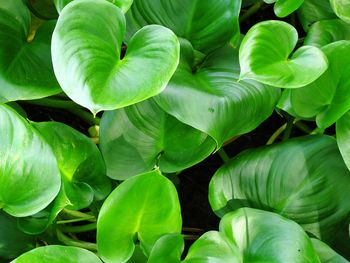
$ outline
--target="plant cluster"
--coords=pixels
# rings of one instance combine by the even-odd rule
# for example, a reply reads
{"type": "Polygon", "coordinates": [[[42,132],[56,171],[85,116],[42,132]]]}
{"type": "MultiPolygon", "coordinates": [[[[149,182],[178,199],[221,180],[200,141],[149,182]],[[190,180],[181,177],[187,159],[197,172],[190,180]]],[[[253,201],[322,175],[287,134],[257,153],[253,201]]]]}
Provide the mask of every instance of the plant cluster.
{"type": "Polygon", "coordinates": [[[50,262],[117,263],[121,262],[178,263],[212,262],[349,263],[350,180],[350,0],[48,0],[0,0],[0,262],[50,262]],[[192,243],[186,245],[179,199],[176,187],[170,178],[197,164],[218,152],[225,163],[213,176],[209,185],[209,202],[214,213],[221,218],[218,229],[205,232],[192,243]],[[273,114],[278,114],[287,122],[272,135],[265,146],[245,150],[230,160],[222,148],[242,135],[252,132],[273,114]],[[41,121],[34,121],[33,107],[43,115],[41,121]],[[302,131],[302,136],[290,138],[293,127],[302,131]],[[242,35],[240,28],[248,28],[242,35]],[[66,116],[57,122],[60,114],[66,116]]]}

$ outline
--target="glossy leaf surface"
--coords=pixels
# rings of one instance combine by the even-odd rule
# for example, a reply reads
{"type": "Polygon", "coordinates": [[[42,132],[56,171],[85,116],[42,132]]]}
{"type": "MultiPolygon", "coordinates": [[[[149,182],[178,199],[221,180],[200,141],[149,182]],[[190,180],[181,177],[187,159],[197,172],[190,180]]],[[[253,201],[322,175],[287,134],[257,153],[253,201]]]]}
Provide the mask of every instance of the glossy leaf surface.
{"type": "Polygon", "coordinates": [[[26,253],[15,259],[12,263],[29,263],[27,262],[36,263],[45,263],[49,262],[54,263],[60,263],[64,262],[69,263],[75,263],[79,262],[90,263],[102,263],[102,261],[93,253],[87,250],[80,248],[67,246],[53,245],[48,246],[39,247],[26,253]]]}
{"type": "Polygon", "coordinates": [[[222,145],[224,141],[236,135],[246,133],[254,129],[262,122],[271,115],[280,93],[278,89],[266,86],[254,81],[242,81],[238,82],[239,68],[237,50],[229,47],[225,47],[204,58],[202,62],[196,64],[194,51],[190,44],[182,41],[181,60],[177,70],[165,90],[159,95],[154,98],[158,104],[167,112],[175,117],[182,122],[187,124],[209,135],[215,139],[218,148],[222,145]]]}
{"type": "Polygon", "coordinates": [[[314,248],[317,253],[321,263],[348,263],[350,262],[337,253],[331,248],[326,244],[319,240],[314,238],[311,239],[314,248]]]}
{"type": "Polygon", "coordinates": [[[298,15],[300,22],[303,27],[305,31],[308,31],[310,26],[314,23],[318,21],[332,19],[337,18],[332,9],[329,0],[304,0],[304,2],[298,10],[298,15]]]}
{"type": "Polygon", "coordinates": [[[37,131],[33,128],[21,117],[13,110],[10,107],[0,104],[0,135],[1,139],[0,148],[0,207],[6,212],[17,217],[21,217],[35,214],[47,206],[56,196],[60,188],[60,176],[55,157],[50,147],[42,138],[37,131]]]}
{"type": "Polygon", "coordinates": [[[330,20],[324,20],[314,23],[311,27],[305,39],[304,44],[307,45],[311,45],[319,47],[322,47],[333,42],[341,40],[350,40],[350,24],[348,24],[339,19],[334,19],[330,20]]]}
{"type": "Polygon", "coordinates": [[[332,239],[339,226],[348,216],[350,209],[350,203],[344,202],[350,190],[350,174],[342,159],[334,139],[328,136],[307,136],[286,141],[286,142],[243,152],[226,165],[220,168],[211,180],[209,188],[209,200],[214,211],[221,216],[239,206],[248,206],[276,212],[301,224],[305,230],[324,240],[332,239]]]}
{"type": "Polygon", "coordinates": [[[143,102],[118,110],[107,112],[104,114],[101,122],[100,139],[100,145],[106,164],[108,176],[114,179],[123,180],[134,175],[150,171],[157,164],[163,172],[174,172],[182,170],[199,162],[212,153],[215,148],[215,142],[207,135],[189,126],[184,124],[165,112],[155,103],[152,98],[143,102]]]}
{"type": "Polygon", "coordinates": [[[161,175],[156,171],[132,177],[128,179],[118,186],[109,196],[104,203],[101,209],[98,220],[97,229],[97,237],[98,253],[105,262],[126,262],[132,255],[135,248],[135,243],[138,240],[144,253],[148,256],[154,244],[162,235],[170,233],[180,233],[182,222],[179,202],[176,190],[173,184],[166,178],[161,175]]]}
{"type": "Polygon", "coordinates": [[[238,18],[241,6],[241,0],[185,0],[181,1],[165,0],[135,0],[127,15],[127,26],[128,36],[131,36],[135,31],[143,26],[150,24],[159,24],[171,29],[179,37],[184,38],[191,42],[195,49],[205,53],[208,53],[229,42],[232,37],[236,43],[240,36],[238,18]]]}
{"type": "Polygon", "coordinates": [[[158,94],[163,90],[177,67],[179,55],[179,44],[177,38],[169,29],[156,25],[151,25],[143,28],[135,34],[129,42],[124,59],[120,59],[121,47],[125,29],[125,21],[124,16],[120,9],[108,1],[102,0],[76,0],[65,7],[61,13],[54,32],[52,42],[52,54],[55,73],[62,88],[72,100],[96,113],[102,110],[110,110],[124,107],[141,101],[158,94]]]}
{"type": "Polygon", "coordinates": [[[290,104],[296,114],[303,118],[316,118],[317,125],[321,128],[327,128],[335,122],[350,109],[350,96],[348,92],[350,85],[350,80],[348,77],[350,73],[350,65],[348,62],[348,58],[350,55],[350,41],[343,40],[327,45],[322,48],[328,59],[329,63],[329,68],[318,80],[307,86],[291,91],[289,95],[290,104]]]}
{"type": "MultiPolygon", "coordinates": [[[[121,9],[124,13],[127,12],[131,5],[133,1],[131,0],[105,0],[114,4],[121,9]]],[[[57,10],[59,11],[57,12],[61,12],[64,7],[71,2],[75,0],[53,0],[57,10]]]]}
{"type": "Polygon", "coordinates": [[[88,207],[94,199],[101,200],[107,196],[111,189],[110,181],[106,176],[106,171],[104,162],[101,154],[95,144],[89,138],[72,128],[64,124],[56,122],[42,122],[33,124],[34,126],[46,140],[50,145],[56,157],[61,174],[63,185],[63,190],[71,203],[68,208],[73,209],[80,209],[88,207]]]}
{"type": "Polygon", "coordinates": [[[269,4],[274,3],[275,3],[274,8],[274,13],[279,17],[285,17],[289,15],[295,11],[303,4],[304,0],[265,0],[263,1],[269,4]]]}
{"type": "Polygon", "coordinates": [[[172,263],[179,263],[181,262],[180,258],[182,253],[184,249],[184,241],[183,237],[179,234],[169,234],[163,236],[157,240],[157,241],[153,247],[149,257],[147,263],[165,263],[163,262],[172,263]]]}
{"type": "Polygon", "coordinates": [[[350,0],[330,0],[330,4],[336,15],[349,24],[350,24],[350,0]]]}
{"type": "Polygon", "coordinates": [[[252,27],[245,36],[240,47],[239,54],[239,58],[241,69],[241,73],[240,78],[245,79],[253,79],[266,84],[278,87],[287,88],[298,88],[309,84],[317,79],[327,68],[327,59],[320,49],[312,46],[304,46],[298,49],[292,54],[298,40],[298,34],[295,28],[289,24],[285,22],[273,20],[269,20],[257,24],[252,27]]]}
{"type": "Polygon", "coordinates": [[[61,92],[53,71],[50,48],[51,44],[51,36],[55,26],[55,21],[48,21],[41,26],[36,33],[33,40],[29,42],[28,39],[31,20],[30,13],[28,9],[22,0],[0,0],[0,49],[5,52],[0,52],[0,96],[5,98],[9,101],[41,98],[61,92]]]}

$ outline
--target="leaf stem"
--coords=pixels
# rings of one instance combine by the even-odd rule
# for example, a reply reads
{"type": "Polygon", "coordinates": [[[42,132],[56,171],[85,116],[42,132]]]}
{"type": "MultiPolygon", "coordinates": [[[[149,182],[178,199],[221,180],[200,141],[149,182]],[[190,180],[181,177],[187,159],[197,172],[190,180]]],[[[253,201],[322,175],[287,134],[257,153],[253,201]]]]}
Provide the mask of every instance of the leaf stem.
{"type": "Polygon", "coordinates": [[[79,117],[86,122],[93,126],[94,125],[99,125],[100,123],[100,118],[96,117],[95,117],[90,113],[82,109],[72,108],[67,109],[67,111],[68,111],[79,117]]]}
{"type": "Polygon", "coordinates": [[[239,21],[241,23],[245,21],[257,12],[263,4],[263,3],[264,2],[260,1],[256,3],[249,8],[245,13],[240,16],[239,21]]]}
{"type": "Polygon", "coordinates": [[[283,136],[282,141],[286,141],[290,136],[292,131],[294,122],[294,118],[289,118],[287,122],[287,123],[283,136]]]}
{"type": "Polygon", "coordinates": [[[69,210],[71,209],[64,208],[62,211],[62,213],[67,215],[71,217],[69,218],[85,218],[92,217],[93,215],[81,212],[82,211],[69,210]]]}
{"type": "Polygon", "coordinates": [[[61,100],[57,99],[45,98],[44,99],[30,100],[23,101],[23,103],[31,104],[41,106],[52,108],[67,109],[72,109],[81,108],[81,106],[77,104],[72,101],[61,100]]]}
{"type": "Polygon", "coordinates": [[[92,217],[79,218],[64,220],[60,220],[55,223],[57,224],[65,224],[78,222],[85,221],[96,221],[96,218],[94,216],[90,216],[92,217]]]}
{"type": "Polygon", "coordinates": [[[300,120],[296,120],[294,123],[295,126],[301,131],[307,134],[310,134],[312,131],[309,127],[300,120]]]}
{"type": "Polygon", "coordinates": [[[266,145],[270,145],[274,143],[274,142],[283,132],[286,128],[287,127],[287,123],[285,123],[274,132],[267,142],[266,145]]]}
{"type": "Polygon", "coordinates": [[[227,154],[223,148],[220,148],[218,151],[219,156],[220,156],[224,163],[228,163],[230,160],[229,156],[227,154]]]}
{"type": "Polygon", "coordinates": [[[64,234],[58,229],[57,228],[56,232],[58,240],[64,244],[68,246],[73,246],[82,248],[93,251],[97,251],[97,246],[95,243],[85,242],[87,241],[76,240],[69,237],[64,234]]]}
{"type": "Polygon", "coordinates": [[[95,222],[90,224],[75,226],[61,226],[60,228],[63,232],[76,233],[91,231],[96,229],[97,225],[97,223],[95,222]]]}
{"type": "Polygon", "coordinates": [[[183,236],[185,240],[196,240],[200,237],[197,235],[190,235],[184,234],[181,236],[183,236]]]}

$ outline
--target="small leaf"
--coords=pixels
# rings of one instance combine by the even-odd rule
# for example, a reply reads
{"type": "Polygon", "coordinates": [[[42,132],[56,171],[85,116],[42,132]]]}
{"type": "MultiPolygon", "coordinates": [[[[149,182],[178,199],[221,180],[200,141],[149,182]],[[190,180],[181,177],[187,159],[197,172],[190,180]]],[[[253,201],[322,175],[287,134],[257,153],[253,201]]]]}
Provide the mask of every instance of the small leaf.
{"type": "Polygon", "coordinates": [[[220,168],[213,177],[209,186],[209,201],[214,211],[221,216],[230,211],[235,210],[237,206],[248,206],[276,212],[299,223],[306,231],[323,240],[332,240],[340,226],[348,217],[350,210],[350,203],[345,201],[350,190],[350,174],[342,159],[334,138],[327,136],[306,136],[289,140],[285,142],[242,152],[229,163],[220,168]]]}
{"type": "Polygon", "coordinates": [[[181,234],[169,234],[163,236],[157,240],[157,241],[153,247],[148,260],[147,263],[165,263],[163,262],[172,263],[179,263],[181,262],[180,258],[182,253],[184,249],[184,240],[181,234]]]}
{"type": "Polygon", "coordinates": [[[54,74],[51,59],[51,36],[55,26],[56,22],[52,21],[45,22],[37,31],[32,41],[28,42],[29,31],[31,22],[30,12],[24,4],[22,0],[0,0],[0,49],[7,52],[0,52],[0,96],[6,99],[7,101],[35,99],[53,95],[62,92],[54,74]]]}
{"type": "Polygon", "coordinates": [[[135,248],[135,243],[139,241],[142,249],[148,257],[153,246],[160,237],[165,234],[176,233],[180,233],[182,222],[179,202],[176,190],[173,184],[166,178],[161,175],[156,171],[147,173],[132,177],[122,183],[111,193],[102,206],[99,216],[97,226],[97,238],[98,252],[101,257],[106,263],[113,262],[126,262],[132,255],[135,248]]]}
{"type": "Polygon", "coordinates": [[[350,0],[330,0],[330,3],[332,8],[337,16],[341,18],[341,19],[349,24],[350,24],[350,0]]]}
{"type": "Polygon", "coordinates": [[[254,129],[262,122],[271,115],[281,92],[277,88],[267,86],[251,80],[238,82],[239,68],[237,50],[227,46],[217,50],[211,54],[203,58],[201,62],[196,62],[196,55],[190,43],[186,41],[182,41],[181,50],[181,58],[179,66],[167,87],[162,93],[155,97],[156,102],[161,106],[161,108],[182,122],[195,128],[211,136],[216,141],[218,149],[227,140],[237,135],[247,133],[254,129]]]}
{"type": "Polygon", "coordinates": [[[159,166],[161,171],[169,173],[179,171],[189,167],[201,161],[213,152],[215,148],[215,143],[213,139],[207,135],[189,126],[184,124],[165,112],[152,99],[121,109],[104,113],[101,121],[100,138],[100,147],[103,154],[107,169],[107,175],[113,179],[124,180],[134,175],[150,171],[157,165],[159,166]]]}
{"type": "Polygon", "coordinates": [[[56,196],[60,188],[60,176],[55,157],[49,145],[42,138],[37,131],[33,128],[11,108],[0,104],[0,136],[1,140],[0,147],[0,207],[6,212],[17,217],[22,217],[34,214],[45,208],[56,196]]]}
{"type": "Polygon", "coordinates": [[[102,263],[102,261],[93,253],[87,250],[81,248],[75,247],[55,245],[51,245],[49,246],[39,247],[28,252],[24,254],[17,258],[10,263],[29,263],[27,262],[36,263],[45,263],[49,262],[54,263],[63,263],[61,262],[70,263],[75,263],[79,262],[90,263],[102,263]]]}
{"type": "Polygon", "coordinates": [[[197,50],[207,54],[228,43],[232,38],[234,43],[237,43],[240,37],[239,23],[238,19],[241,7],[241,0],[184,0],[180,1],[166,0],[135,0],[126,16],[127,18],[127,35],[130,36],[143,26],[151,24],[157,24],[162,25],[172,30],[179,37],[187,39],[193,46],[197,50]]]}
{"type": "Polygon", "coordinates": [[[294,27],[285,22],[271,20],[258,23],[251,28],[245,36],[240,47],[239,58],[241,69],[241,73],[240,77],[243,79],[252,79],[273,86],[285,88],[298,88],[309,84],[319,78],[327,68],[327,59],[321,50],[312,46],[304,46],[295,51],[289,59],[289,57],[293,51],[297,43],[298,37],[298,33],[294,27]]]}
{"type": "Polygon", "coordinates": [[[265,0],[263,1],[269,4],[274,3],[275,3],[274,8],[274,13],[279,17],[285,17],[289,15],[295,11],[303,4],[304,0],[265,0]]]}
{"type": "Polygon", "coordinates": [[[63,9],[58,20],[52,39],[52,54],[55,73],[62,88],[72,100],[89,109],[95,114],[100,111],[120,108],[137,103],[160,93],[165,87],[177,67],[179,55],[179,44],[177,38],[169,29],[156,25],[151,25],[143,28],[134,35],[128,44],[127,51],[124,58],[120,59],[121,47],[125,29],[125,18],[119,8],[105,0],[76,0],[63,9]]]}

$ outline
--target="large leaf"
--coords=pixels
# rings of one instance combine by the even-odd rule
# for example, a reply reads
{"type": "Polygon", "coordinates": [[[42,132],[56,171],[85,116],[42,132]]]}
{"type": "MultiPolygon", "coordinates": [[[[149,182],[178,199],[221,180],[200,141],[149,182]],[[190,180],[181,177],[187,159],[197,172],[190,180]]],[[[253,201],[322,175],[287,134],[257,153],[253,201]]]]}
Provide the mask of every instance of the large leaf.
{"type": "Polygon", "coordinates": [[[178,68],[165,90],[159,95],[154,98],[158,104],[167,112],[183,122],[213,137],[220,148],[224,141],[236,135],[249,132],[254,129],[262,122],[271,115],[280,93],[278,89],[266,86],[254,81],[242,81],[238,82],[239,68],[237,50],[229,47],[225,47],[218,50],[206,57],[202,58],[203,62],[196,62],[196,57],[192,46],[187,42],[183,40],[181,50],[181,60],[178,68]]]}
{"type": "Polygon", "coordinates": [[[17,100],[41,98],[61,92],[53,71],[52,65],[50,48],[51,44],[51,36],[55,26],[55,21],[50,21],[43,24],[38,30],[33,40],[28,42],[27,38],[29,34],[30,22],[31,24],[30,12],[21,0],[0,0],[0,48],[2,51],[0,55],[0,96],[5,98],[10,101],[17,100]]]}
{"type": "Polygon", "coordinates": [[[120,9],[108,1],[102,0],[75,0],[63,9],[58,20],[52,39],[52,54],[55,73],[62,88],[72,100],[88,108],[95,114],[100,111],[121,108],[141,101],[158,94],[163,90],[177,67],[179,56],[179,44],[177,38],[169,29],[156,25],[151,25],[143,28],[136,33],[129,42],[124,59],[120,59],[121,47],[125,29],[125,21],[124,16],[120,9]]]}
{"type": "Polygon", "coordinates": [[[304,0],[265,0],[263,1],[269,4],[271,3],[275,3],[274,8],[274,13],[279,17],[285,17],[289,15],[295,11],[303,4],[304,0]]]}
{"type": "Polygon", "coordinates": [[[295,28],[286,22],[280,21],[271,20],[257,23],[248,31],[243,40],[239,52],[239,58],[241,69],[241,73],[240,77],[243,79],[253,79],[266,84],[278,87],[287,88],[298,88],[309,84],[317,79],[327,68],[327,59],[319,48],[311,46],[303,46],[297,50],[291,55],[298,41],[298,34],[295,28]]]}
{"type": "Polygon", "coordinates": [[[60,188],[60,176],[55,157],[50,147],[42,138],[37,131],[33,128],[11,108],[0,104],[0,136],[1,140],[0,145],[0,207],[6,212],[14,216],[21,217],[35,214],[47,206],[56,196],[60,188]]]}
{"type": "MultiPolygon", "coordinates": [[[[350,55],[350,41],[343,40],[324,46],[322,49],[329,61],[329,68],[318,80],[307,86],[294,90],[289,93],[288,99],[284,103],[290,103],[293,110],[297,115],[303,118],[312,118],[316,117],[317,125],[321,128],[327,128],[335,122],[350,109],[350,95],[348,91],[350,86],[350,80],[348,77],[350,73],[350,65],[348,62],[348,58],[350,55]]],[[[279,104],[280,107],[284,108],[286,106],[279,104]]]]}
{"type": "Polygon", "coordinates": [[[163,172],[174,172],[182,170],[195,164],[201,161],[211,153],[215,148],[215,143],[213,139],[207,135],[179,121],[165,112],[155,103],[152,98],[143,102],[121,109],[104,113],[101,123],[100,136],[100,145],[106,164],[108,176],[114,179],[123,180],[131,176],[145,172],[151,171],[157,164],[163,172]]]}
{"type": "Polygon", "coordinates": [[[14,258],[27,251],[35,247],[35,237],[27,235],[19,230],[17,227],[16,219],[11,217],[0,210],[0,263],[2,258],[8,260],[14,258]]]}
{"type": "Polygon", "coordinates": [[[127,15],[127,28],[128,36],[132,35],[135,31],[143,26],[150,24],[159,24],[171,29],[178,36],[186,39],[191,42],[195,49],[205,53],[208,53],[229,42],[231,37],[236,44],[240,37],[238,17],[240,12],[241,4],[241,0],[184,0],[180,1],[166,0],[135,0],[127,15]]]}
{"type": "Polygon", "coordinates": [[[316,251],[320,259],[320,262],[323,263],[348,263],[350,262],[337,253],[331,248],[326,244],[319,240],[314,238],[311,239],[314,248],[316,251]]]}
{"type": "MultiPolygon", "coordinates": [[[[106,0],[114,4],[121,9],[124,13],[127,12],[131,5],[133,1],[134,0],[106,0]]],[[[54,3],[58,12],[61,12],[64,7],[71,2],[75,0],[53,0],[54,3]]]]}
{"type": "Polygon", "coordinates": [[[350,210],[350,202],[344,202],[347,198],[350,188],[350,174],[342,159],[334,139],[328,136],[307,136],[286,141],[286,142],[243,152],[226,165],[220,168],[211,180],[209,188],[209,200],[214,211],[220,216],[240,206],[249,206],[274,211],[301,224],[305,230],[324,240],[332,239],[341,223],[348,218],[350,210]]]}
{"type": "Polygon", "coordinates": [[[298,10],[298,13],[299,19],[305,31],[308,31],[309,27],[314,23],[318,21],[330,19],[337,18],[337,17],[334,13],[330,5],[330,4],[329,0],[304,0],[304,2],[298,10]]]}
{"type": "Polygon", "coordinates": [[[304,42],[305,45],[311,45],[321,47],[336,41],[343,40],[350,40],[350,24],[348,24],[339,19],[333,19],[329,20],[324,20],[314,23],[309,30],[304,42]]]}
{"type": "Polygon", "coordinates": [[[56,157],[61,174],[63,185],[63,189],[71,204],[68,208],[78,210],[89,206],[94,199],[101,200],[108,195],[111,189],[111,185],[109,180],[106,176],[106,172],[105,165],[100,152],[94,143],[89,138],[72,128],[64,124],[56,122],[42,122],[32,124],[47,141],[50,145],[56,157]]]}
{"type": "Polygon", "coordinates": [[[79,262],[90,263],[102,263],[102,261],[93,253],[87,250],[81,248],[75,247],[55,245],[46,246],[37,248],[30,251],[24,254],[17,258],[10,263],[48,263],[46,262],[55,263],[63,263],[61,262],[70,263],[75,263],[79,262]]]}
{"type": "Polygon", "coordinates": [[[350,24],[350,0],[330,0],[330,5],[331,3],[332,8],[338,17],[339,17],[346,22],[350,24]]]}
{"type": "Polygon", "coordinates": [[[176,190],[173,184],[166,178],[161,175],[156,171],[132,177],[128,179],[121,184],[111,193],[102,206],[98,219],[97,228],[97,242],[99,255],[106,262],[126,262],[132,255],[135,247],[135,243],[139,241],[144,253],[148,256],[154,244],[162,235],[170,233],[180,233],[182,222],[179,202],[176,190]]]}

